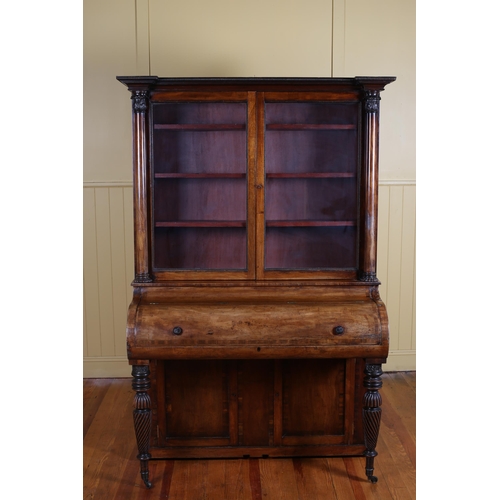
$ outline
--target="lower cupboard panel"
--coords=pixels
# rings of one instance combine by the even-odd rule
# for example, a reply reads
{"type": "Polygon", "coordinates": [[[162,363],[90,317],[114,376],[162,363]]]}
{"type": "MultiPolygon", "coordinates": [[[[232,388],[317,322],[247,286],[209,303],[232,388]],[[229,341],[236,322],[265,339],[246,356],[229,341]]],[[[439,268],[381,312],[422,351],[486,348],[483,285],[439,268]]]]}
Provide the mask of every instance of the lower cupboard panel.
{"type": "Polygon", "coordinates": [[[363,391],[362,384],[364,364],[363,359],[287,359],[283,360],[199,360],[151,361],[153,428],[151,448],[152,458],[190,458],[263,456],[314,456],[362,454],[364,450],[361,425],[361,414],[363,391]]]}

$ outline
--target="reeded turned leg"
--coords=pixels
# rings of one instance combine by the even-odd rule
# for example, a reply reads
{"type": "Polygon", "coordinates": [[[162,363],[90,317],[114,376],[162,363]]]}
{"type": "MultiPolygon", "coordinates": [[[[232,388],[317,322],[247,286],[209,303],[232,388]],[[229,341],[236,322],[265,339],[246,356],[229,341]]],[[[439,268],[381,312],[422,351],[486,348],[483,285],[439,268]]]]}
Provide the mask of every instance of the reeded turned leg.
{"type": "Polygon", "coordinates": [[[134,403],[133,419],[138,449],[139,453],[137,457],[140,461],[141,467],[141,476],[147,488],[151,488],[152,484],[149,480],[149,473],[148,462],[151,457],[149,453],[149,446],[151,431],[151,423],[152,419],[151,410],[151,400],[147,392],[150,387],[149,373],[149,366],[145,365],[134,365],[132,369],[132,377],[133,375],[132,387],[136,392],[134,403]]]}
{"type": "Polygon", "coordinates": [[[374,458],[378,455],[375,450],[379,433],[381,414],[380,406],[382,402],[381,396],[378,391],[382,386],[381,374],[383,373],[380,364],[367,364],[365,368],[365,376],[363,385],[367,390],[364,396],[363,403],[363,413],[364,439],[366,448],[364,455],[366,458],[366,474],[369,480],[373,483],[377,482],[378,478],[373,475],[374,469],[374,458]]]}

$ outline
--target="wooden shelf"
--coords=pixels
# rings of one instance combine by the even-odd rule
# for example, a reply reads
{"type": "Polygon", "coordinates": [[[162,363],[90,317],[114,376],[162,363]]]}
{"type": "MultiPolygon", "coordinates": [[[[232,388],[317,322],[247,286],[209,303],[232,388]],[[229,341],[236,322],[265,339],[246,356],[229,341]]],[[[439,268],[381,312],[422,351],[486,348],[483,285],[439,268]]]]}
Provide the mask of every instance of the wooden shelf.
{"type": "MultiPolygon", "coordinates": [[[[157,173],[153,175],[155,179],[182,179],[186,178],[197,179],[242,179],[246,178],[246,173],[157,173]]],[[[266,178],[271,179],[292,179],[325,178],[355,178],[357,174],[346,172],[306,173],[270,173],[266,174],[266,178]]]]}
{"type": "Polygon", "coordinates": [[[299,220],[270,220],[266,222],[266,227],[334,227],[355,226],[357,222],[353,221],[321,221],[299,220]]]}
{"type": "Polygon", "coordinates": [[[289,131],[296,130],[356,130],[356,125],[352,124],[289,124],[271,123],[266,125],[266,130],[291,130],[289,131]]]}
{"type": "Polygon", "coordinates": [[[155,124],[154,129],[164,130],[181,131],[221,131],[242,130],[246,130],[246,124],[155,124]]]}
{"type": "Polygon", "coordinates": [[[246,173],[155,173],[154,176],[155,179],[216,179],[232,179],[239,178],[243,179],[246,178],[246,173]]]}
{"type": "Polygon", "coordinates": [[[305,179],[310,178],[355,178],[356,174],[347,172],[328,172],[324,173],[316,172],[318,173],[308,172],[303,173],[267,173],[266,176],[269,179],[285,179],[289,178],[291,179],[298,178],[296,179],[303,178],[305,179]]]}
{"type": "Polygon", "coordinates": [[[154,227],[175,228],[216,228],[233,227],[242,228],[246,227],[246,221],[168,221],[166,222],[156,222],[154,227]]]}

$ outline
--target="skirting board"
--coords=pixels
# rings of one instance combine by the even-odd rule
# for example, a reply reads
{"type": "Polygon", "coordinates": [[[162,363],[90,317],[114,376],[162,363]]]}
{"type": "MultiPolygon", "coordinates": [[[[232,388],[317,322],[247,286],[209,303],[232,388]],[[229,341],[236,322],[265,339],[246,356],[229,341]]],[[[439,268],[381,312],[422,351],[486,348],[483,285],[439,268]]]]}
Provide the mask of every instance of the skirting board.
{"type": "MultiPolygon", "coordinates": [[[[116,378],[131,377],[131,368],[126,357],[86,357],[83,361],[83,378],[116,378]]],[[[384,372],[395,371],[414,371],[416,368],[416,354],[414,350],[407,350],[405,351],[396,351],[390,352],[387,362],[383,367],[384,372]]]]}

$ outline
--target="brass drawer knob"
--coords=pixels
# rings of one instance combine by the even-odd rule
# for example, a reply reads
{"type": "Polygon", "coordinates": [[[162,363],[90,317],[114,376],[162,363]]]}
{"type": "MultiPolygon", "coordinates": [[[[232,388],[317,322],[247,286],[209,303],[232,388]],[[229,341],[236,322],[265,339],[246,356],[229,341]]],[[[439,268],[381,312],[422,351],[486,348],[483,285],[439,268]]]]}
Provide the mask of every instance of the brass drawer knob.
{"type": "Polygon", "coordinates": [[[344,333],[344,328],[341,326],[337,326],[333,329],[333,333],[336,335],[340,335],[344,333]]]}
{"type": "Polygon", "coordinates": [[[177,326],[173,328],[173,334],[176,335],[181,335],[183,331],[181,327],[177,326]]]}

